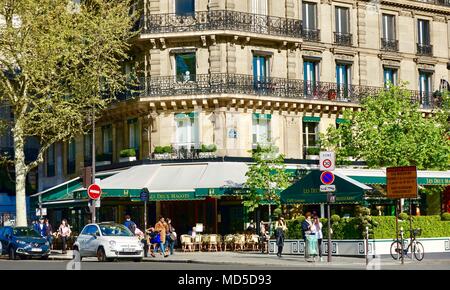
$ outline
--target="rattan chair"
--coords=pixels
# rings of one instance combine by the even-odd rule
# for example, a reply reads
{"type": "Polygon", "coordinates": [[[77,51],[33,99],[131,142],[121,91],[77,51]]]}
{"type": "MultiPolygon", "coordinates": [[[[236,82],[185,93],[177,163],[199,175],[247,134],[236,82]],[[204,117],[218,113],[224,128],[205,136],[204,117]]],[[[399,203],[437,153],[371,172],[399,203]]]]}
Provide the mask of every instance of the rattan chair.
{"type": "Polygon", "coordinates": [[[230,247],[230,250],[233,250],[234,246],[234,235],[228,234],[230,235],[226,235],[223,240],[224,247],[224,251],[226,251],[228,246],[230,247]]]}
{"type": "Polygon", "coordinates": [[[208,237],[207,247],[208,245],[208,251],[212,251],[213,250],[218,251],[218,246],[219,240],[218,235],[214,234],[210,235],[208,237]]]}
{"type": "Polygon", "coordinates": [[[189,251],[193,251],[193,245],[194,245],[192,241],[192,237],[189,235],[181,235],[180,239],[181,241],[181,243],[183,250],[184,253],[187,249],[187,247],[189,251]]]}
{"type": "Polygon", "coordinates": [[[194,252],[197,246],[200,252],[202,248],[202,235],[198,234],[197,233],[193,240],[194,250],[194,252]]]}
{"type": "Polygon", "coordinates": [[[255,234],[251,234],[253,235],[246,235],[246,247],[248,250],[252,250],[254,251],[258,250],[259,240],[259,236],[255,234]]]}
{"type": "Polygon", "coordinates": [[[234,240],[234,244],[235,250],[244,250],[246,242],[245,237],[245,235],[241,234],[236,234],[234,240]]]}

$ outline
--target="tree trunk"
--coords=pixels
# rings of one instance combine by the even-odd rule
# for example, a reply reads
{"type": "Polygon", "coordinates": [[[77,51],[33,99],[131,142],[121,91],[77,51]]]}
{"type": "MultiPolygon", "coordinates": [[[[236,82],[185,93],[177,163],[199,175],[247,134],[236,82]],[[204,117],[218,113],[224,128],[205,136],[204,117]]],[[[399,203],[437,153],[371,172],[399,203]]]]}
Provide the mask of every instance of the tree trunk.
{"type": "Polygon", "coordinates": [[[13,131],[14,139],[14,147],[15,175],[16,207],[16,226],[27,226],[26,196],[26,177],[27,173],[25,161],[24,146],[24,140],[22,128],[18,121],[16,123],[13,131]]]}

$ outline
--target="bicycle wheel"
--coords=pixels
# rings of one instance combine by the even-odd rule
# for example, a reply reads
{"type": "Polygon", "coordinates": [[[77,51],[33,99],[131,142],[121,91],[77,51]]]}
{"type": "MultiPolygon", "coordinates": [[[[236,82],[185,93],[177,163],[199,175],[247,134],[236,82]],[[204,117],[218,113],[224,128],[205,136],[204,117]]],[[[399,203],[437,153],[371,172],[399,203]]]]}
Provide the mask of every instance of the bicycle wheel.
{"type": "Polygon", "coordinates": [[[401,258],[401,254],[402,248],[400,241],[394,241],[391,245],[390,249],[390,253],[393,259],[396,260],[400,259],[401,258]]]}
{"type": "Polygon", "coordinates": [[[415,258],[419,261],[423,260],[424,256],[424,249],[423,245],[419,242],[415,242],[413,246],[413,250],[415,258]]]}

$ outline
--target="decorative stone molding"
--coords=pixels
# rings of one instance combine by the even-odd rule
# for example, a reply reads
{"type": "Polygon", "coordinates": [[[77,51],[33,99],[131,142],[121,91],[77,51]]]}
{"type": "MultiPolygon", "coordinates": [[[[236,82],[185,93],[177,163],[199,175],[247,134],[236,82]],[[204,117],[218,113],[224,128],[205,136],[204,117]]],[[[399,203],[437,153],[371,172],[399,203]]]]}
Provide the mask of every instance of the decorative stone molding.
{"type": "Polygon", "coordinates": [[[302,56],[311,57],[322,57],[322,51],[306,50],[302,50],[302,56]]]}
{"type": "Polygon", "coordinates": [[[403,58],[404,60],[404,57],[403,57],[397,53],[392,53],[386,54],[386,53],[377,54],[379,55],[377,56],[383,61],[387,61],[387,62],[391,61],[392,62],[396,62],[400,63],[403,58]]]}
{"type": "Polygon", "coordinates": [[[418,58],[414,58],[414,63],[415,61],[418,65],[418,67],[423,66],[422,69],[434,69],[434,66],[439,62],[435,59],[422,57],[418,58]]]}
{"type": "Polygon", "coordinates": [[[446,23],[447,21],[446,17],[438,15],[434,15],[433,17],[433,21],[436,22],[446,23]]]}
{"type": "Polygon", "coordinates": [[[308,52],[316,52],[320,53],[320,54],[326,50],[326,48],[324,47],[316,46],[312,46],[303,44],[301,48],[303,50],[301,51],[308,52]]]}
{"type": "Polygon", "coordinates": [[[424,70],[433,71],[435,70],[435,66],[431,64],[419,63],[418,63],[417,67],[419,68],[417,69],[424,70]]]}
{"type": "Polygon", "coordinates": [[[321,4],[326,4],[331,5],[332,1],[330,0],[321,0],[321,4]]]}
{"type": "Polygon", "coordinates": [[[399,16],[410,17],[414,17],[413,12],[411,11],[406,10],[402,10],[399,12],[399,16]]]}
{"type": "Polygon", "coordinates": [[[330,47],[330,52],[331,52],[336,55],[349,56],[353,59],[353,58],[357,53],[358,52],[353,49],[349,48],[345,49],[337,47],[332,47],[331,49],[330,47]]]}
{"type": "Polygon", "coordinates": [[[401,61],[391,60],[382,60],[382,64],[383,66],[394,67],[400,67],[401,63],[401,61]]]}
{"type": "Polygon", "coordinates": [[[207,45],[206,36],[201,36],[201,39],[203,47],[206,47],[207,45]]]}

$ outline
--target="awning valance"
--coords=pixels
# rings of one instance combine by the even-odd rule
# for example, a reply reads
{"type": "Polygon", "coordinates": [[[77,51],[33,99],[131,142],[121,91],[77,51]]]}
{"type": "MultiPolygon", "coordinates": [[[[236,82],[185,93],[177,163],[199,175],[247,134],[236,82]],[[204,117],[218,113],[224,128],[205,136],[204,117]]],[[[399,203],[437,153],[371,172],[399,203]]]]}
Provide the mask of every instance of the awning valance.
{"type": "MultiPolygon", "coordinates": [[[[320,192],[320,185],[322,185],[320,178],[322,171],[314,170],[298,181],[280,193],[281,203],[286,204],[318,204],[327,202],[327,193],[320,192]]],[[[336,195],[336,203],[344,204],[357,203],[363,201],[365,192],[372,190],[373,189],[359,182],[341,174],[335,172],[335,180],[333,184],[336,186],[336,192],[333,193],[336,195]]]]}

